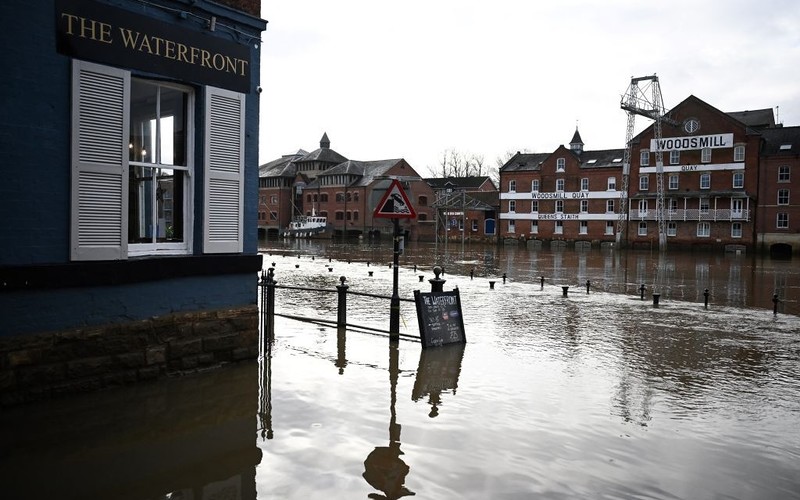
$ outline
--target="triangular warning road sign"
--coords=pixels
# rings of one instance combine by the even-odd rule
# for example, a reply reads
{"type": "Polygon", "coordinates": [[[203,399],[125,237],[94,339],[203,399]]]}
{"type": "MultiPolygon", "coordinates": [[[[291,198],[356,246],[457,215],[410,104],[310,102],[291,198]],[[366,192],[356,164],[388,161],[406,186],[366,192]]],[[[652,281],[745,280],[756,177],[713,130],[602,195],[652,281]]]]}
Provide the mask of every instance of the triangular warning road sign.
{"type": "Polygon", "coordinates": [[[389,188],[376,206],[372,217],[383,218],[407,218],[412,219],[417,217],[416,212],[400,183],[400,182],[395,178],[389,188]]]}

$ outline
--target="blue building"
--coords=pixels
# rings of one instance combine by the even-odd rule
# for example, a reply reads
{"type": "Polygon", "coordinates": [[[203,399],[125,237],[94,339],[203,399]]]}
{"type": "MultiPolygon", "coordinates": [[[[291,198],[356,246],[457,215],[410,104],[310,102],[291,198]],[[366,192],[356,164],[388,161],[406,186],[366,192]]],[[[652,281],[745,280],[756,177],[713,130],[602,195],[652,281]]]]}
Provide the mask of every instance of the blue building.
{"type": "Polygon", "coordinates": [[[157,377],[163,374],[257,356],[257,274],[262,265],[257,250],[259,84],[261,35],[267,23],[259,17],[261,0],[5,0],[0,6],[3,75],[0,80],[4,108],[0,114],[0,229],[0,403],[13,403],[38,397],[157,377]]]}

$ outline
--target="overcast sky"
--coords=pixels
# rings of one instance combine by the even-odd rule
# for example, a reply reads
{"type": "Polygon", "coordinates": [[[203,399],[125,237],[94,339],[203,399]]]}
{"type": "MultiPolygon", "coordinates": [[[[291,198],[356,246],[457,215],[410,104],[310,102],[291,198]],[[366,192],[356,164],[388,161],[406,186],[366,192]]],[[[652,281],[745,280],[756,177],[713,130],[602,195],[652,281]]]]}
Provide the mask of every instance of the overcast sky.
{"type": "MultiPolygon", "coordinates": [[[[445,150],[482,155],[489,166],[508,151],[549,152],[569,142],[577,124],[587,150],[623,148],[627,116],[618,104],[632,77],[657,74],[667,110],[692,94],[723,111],[771,108],[784,125],[800,125],[800,3],[796,0],[668,0],[546,0],[409,0],[392,2],[379,0],[262,0],[262,17],[270,22],[262,37],[261,72],[260,164],[301,149],[313,151],[326,131],[335,151],[354,161],[405,158],[423,177],[432,174],[445,150]]],[[[637,132],[648,125],[646,118],[636,119],[637,132]]]]}

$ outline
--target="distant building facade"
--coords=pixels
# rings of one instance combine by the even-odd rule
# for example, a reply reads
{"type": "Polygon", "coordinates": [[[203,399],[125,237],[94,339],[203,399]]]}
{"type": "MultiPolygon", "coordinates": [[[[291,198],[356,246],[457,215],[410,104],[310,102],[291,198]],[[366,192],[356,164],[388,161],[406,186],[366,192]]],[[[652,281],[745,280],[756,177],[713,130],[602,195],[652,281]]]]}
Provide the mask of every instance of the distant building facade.
{"type": "Polygon", "coordinates": [[[425,179],[435,193],[435,199],[434,206],[436,210],[437,224],[437,239],[446,238],[458,240],[464,238],[470,241],[495,241],[497,237],[496,221],[499,210],[499,192],[494,182],[487,176],[469,176],[463,177],[429,178],[425,179]]]}
{"type": "Polygon", "coordinates": [[[663,166],[664,222],[668,248],[699,248],[734,252],[760,250],[791,254],[799,252],[800,205],[790,197],[795,184],[790,171],[798,165],[798,127],[785,127],[775,123],[771,109],[725,113],[691,95],[668,112],[662,124],[662,140],[656,143],[653,124],[633,138],[627,190],[623,192],[623,150],[585,151],[577,130],[568,148],[561,146],[550,154],[516,154],[501,169],[501,237],[540,240],[553,244],[599,245],[621,243],[632,248],[659,248],[659,231],[656,207],[658,188],[656,152],[661,151],[663,166]]]}
{"type": "Polygon", "coordinates": [[[579,242],[588,245],[615,242],[615,237],[621,191],[623,150],[584,150],[584,144],[577,129],[568,148],[562,145],[550,154],[530,154],[516,153],[500,170],[501,196],[501,237],[525,240],[545,241],[557,245],[579,242]]]}
{"type": "Polygon", "coordinates": [[[326,237],[377,237],[392,233],[392,221],[381,218],[372,218],[375,207],[394,179],[399,179],[417,214],[417,219],[401,220],[403,231],[412,240],[432,238],[434,191],[404,159],[365,161],[350,160],[331,149],[329,137],[324,133],[319,148],[309,154],[303,151],[268,162],[260,167],[259,180],[259,230],[261,237],[280,237],[294,217],[316,215],[326,217],[333,230],[326,237]]]}

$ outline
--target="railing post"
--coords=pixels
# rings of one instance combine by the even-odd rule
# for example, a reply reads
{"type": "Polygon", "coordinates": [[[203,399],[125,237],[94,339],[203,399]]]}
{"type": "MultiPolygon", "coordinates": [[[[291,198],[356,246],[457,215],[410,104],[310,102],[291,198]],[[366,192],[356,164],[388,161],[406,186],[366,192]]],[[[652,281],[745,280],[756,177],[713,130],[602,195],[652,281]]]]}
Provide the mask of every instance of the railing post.
{"type": "Polygon", "coordinates": [[[262,270],[262,277],[260,283],[262,287],[262,322],[265,341],[272,341],[274,338],[274,324],[275,302],[274,297],[275,289],[274,268],[270,268],[265,276],[262,270]]]}
{"type": "Polygon", "coordinates": [[[706,288],[704,290],[703,296],[704,294],[704,308],[707,309],[708,309],[709,294],[709,290],[710,289],[706,288]]]}
{"type": "Polygon", "coordinates": [[[778,305],[779,301],[778,294],[774,292],[772,300],[773,304],[773,314],[777,316],[778,310],[778,305]]]}
{"type": "Polygon", "coordinates": [[[347,290],[349,286],[345,284],[346,278],[345,276],[340,276],[340,285],[336,286],[338,293],[337,316],[337,326],[341,328],[346,326],[346,319],[347,313],[346,309],[347,295],[347,290]]]}

